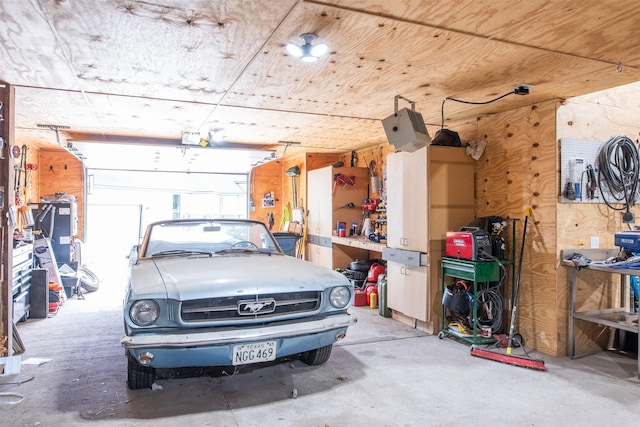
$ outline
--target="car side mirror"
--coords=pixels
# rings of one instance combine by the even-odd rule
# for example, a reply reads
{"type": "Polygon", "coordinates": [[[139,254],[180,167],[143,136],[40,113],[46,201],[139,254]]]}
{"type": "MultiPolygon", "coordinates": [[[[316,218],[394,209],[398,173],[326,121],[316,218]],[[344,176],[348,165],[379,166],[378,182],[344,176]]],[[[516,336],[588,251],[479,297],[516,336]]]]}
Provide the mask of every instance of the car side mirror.
{"type": "Polygon", "coordinates": [[[130,265],[136,264],[138,262],[138,258],[140,247],[140,245],[133,245],[130,252],[127,256],[130,265]]]}

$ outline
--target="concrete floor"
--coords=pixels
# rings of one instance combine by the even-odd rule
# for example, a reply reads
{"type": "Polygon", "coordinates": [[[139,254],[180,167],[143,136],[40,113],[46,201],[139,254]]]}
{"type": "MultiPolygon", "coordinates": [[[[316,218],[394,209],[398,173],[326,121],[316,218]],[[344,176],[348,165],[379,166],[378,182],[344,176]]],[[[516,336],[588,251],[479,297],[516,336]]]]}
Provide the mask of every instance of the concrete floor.
{"type": "Polygon", "coordinates": [[[126,361],[119,342],[123,326],[120,311],[121,290],[103,282],[99,291],[87,295],[85,300],[69,299],[55,317],[19,323],[18,330],[26,348],[20,374],[0,376],[0,421],[1,426],[73,426],[77,425],[158,426],[190,425],[195,426],[457,426],[469,424],[476,426],[637,426],[640,422],[640,384],[637,377],[635,355],[604,352],[574,360],[532,354],[545,360],[548,372],[526,369],[470,356],[468,347],[451,339],[437,339],[396,321],[379,316],[377,310],[361,307],[351,309],[360,321],[349,330],[347,338],[335,346],[329,363],[312,368],[294,359],[266,366],[246,367],[234,373],[209,370],[198,375],[185,371],[157,381],[158,389],[128,390],[125,384],[126,361]],[[32,358],[48,359],[44,364],[24,364],[32,358]],[[15,394],[21,395],[24,399],[15,404],[15,394]]]}

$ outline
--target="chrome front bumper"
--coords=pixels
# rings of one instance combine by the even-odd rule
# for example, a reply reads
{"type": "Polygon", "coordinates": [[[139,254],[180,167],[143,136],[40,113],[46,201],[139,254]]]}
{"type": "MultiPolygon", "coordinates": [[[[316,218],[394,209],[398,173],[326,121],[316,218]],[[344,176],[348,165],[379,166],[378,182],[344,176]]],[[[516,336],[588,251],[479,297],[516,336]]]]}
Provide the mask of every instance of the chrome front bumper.
{"type": "Polygon", "coordinates": [[[223,345],[263,340],[268,340],[316,334],[350,326],[357,322],[356,318],[349,314],[330,315],[323,319],[290,324],[272,326],[219,331],[198,332],[195,328],[192,333],[172,334],[142,334],[130,336],[122,336],[121,345],[128,349],[149,348],[160,348],[193,347],[223,345]]]}

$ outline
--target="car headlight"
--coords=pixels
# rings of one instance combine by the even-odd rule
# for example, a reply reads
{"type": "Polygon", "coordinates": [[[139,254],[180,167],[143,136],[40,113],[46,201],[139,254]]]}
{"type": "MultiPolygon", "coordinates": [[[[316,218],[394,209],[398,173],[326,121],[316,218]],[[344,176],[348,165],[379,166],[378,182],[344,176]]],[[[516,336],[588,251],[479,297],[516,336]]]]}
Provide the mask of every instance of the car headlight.
{"type": "Polygon", "coordinates": [[[329,300],[332,306],[336,308],[344,308],[349,302],[351,298],[351,294],[348,287],[344,286],[338,286],[331,289],[329,296],[329,300]]]}
{"type": "Polygon", "coordinates": [[[156,301],[152,300],[139,300],[134,303],[131,307],[129,312],[131,320],[138,326],[148,326],[154,323],[158,319],[159,315],[159,307],[156,301]]]}

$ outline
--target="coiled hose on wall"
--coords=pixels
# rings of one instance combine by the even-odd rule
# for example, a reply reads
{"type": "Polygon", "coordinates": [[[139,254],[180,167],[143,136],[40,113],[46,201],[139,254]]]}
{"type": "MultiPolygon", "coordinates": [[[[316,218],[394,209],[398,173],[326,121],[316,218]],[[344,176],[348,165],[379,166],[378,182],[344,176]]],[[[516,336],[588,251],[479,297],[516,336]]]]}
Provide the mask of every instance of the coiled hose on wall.
{"type": "Polygon", "coordinates": [[[603,200],[610,209],[629,212],[632,205],[634,205],[638,190],[640,166],[640,158],[637,147],[631,139],[625,136],[616,136],[609,139],[601,149],[597,157],[596,162],[598,169],[598,187],[603,200]],[[611,203],[624,203],[625,206],[621,208],[614,207],[611,203]],[[609,196],[606,195],[604,189],[606,189],[609,196]],[[607,197],[611,197],[614,200],[608,200],[607,197]]]}

